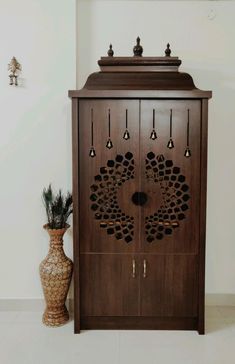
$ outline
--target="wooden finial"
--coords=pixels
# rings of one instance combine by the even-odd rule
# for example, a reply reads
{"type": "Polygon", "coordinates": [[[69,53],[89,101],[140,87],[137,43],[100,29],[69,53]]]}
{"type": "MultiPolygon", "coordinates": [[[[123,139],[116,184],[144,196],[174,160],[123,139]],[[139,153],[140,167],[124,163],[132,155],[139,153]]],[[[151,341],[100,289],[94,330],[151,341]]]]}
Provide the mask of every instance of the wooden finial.
{"type": "Polygon", "coordinates": [[[109,57],[113,57],[114,53],[113,49],[112,48],[112,44],[110,44],[109,49],[107,53],[109,57]]]}
{"type": "Polygon", "coordinates": [[[140,44],[140,39],[141,38],[137,37],[136,42],[136,44],[133,49],[134,56],[142,56],[143,50],[143,48],[140,44]]]}
{"type": "Polygon", "coordinates": [[[171,44],[167,43],[167,47],[165,51],[165,55],[166,57],[170,57],[171,56],[171,52],[170,45],[171,44]]]}

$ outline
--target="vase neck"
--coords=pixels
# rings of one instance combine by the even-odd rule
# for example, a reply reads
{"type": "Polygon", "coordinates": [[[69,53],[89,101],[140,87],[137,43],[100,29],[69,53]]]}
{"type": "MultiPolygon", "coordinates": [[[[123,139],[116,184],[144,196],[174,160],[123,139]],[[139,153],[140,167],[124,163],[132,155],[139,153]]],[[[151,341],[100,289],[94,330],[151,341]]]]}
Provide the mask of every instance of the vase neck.
{"type": "Polygon", "coordinates": [[[50,239],[49,252],[48,254],[53,256],[56,257],[60,257],[60,258],[65,256],[65,253],[63,247],[63,240],[62,236],[59,238],[51,237],[50,239]]]}
{"type": "Polygon", "coordinates": [[[50,238],[50,248],[57,249],[63,249],[63,237],[66,230],[65,229],[61,229],[55,230],[57,229],[51,230],[53,229],[49,230],[48,231],[50,238]]]}
{"type": "Polygon", "coordinates": [[[61,248],[63,249],[63,239],[62,235],[60,238],[56,237],[57,238],[53,237],[50,237],[50,248],[58,249],[62,249],[61,248]]]}

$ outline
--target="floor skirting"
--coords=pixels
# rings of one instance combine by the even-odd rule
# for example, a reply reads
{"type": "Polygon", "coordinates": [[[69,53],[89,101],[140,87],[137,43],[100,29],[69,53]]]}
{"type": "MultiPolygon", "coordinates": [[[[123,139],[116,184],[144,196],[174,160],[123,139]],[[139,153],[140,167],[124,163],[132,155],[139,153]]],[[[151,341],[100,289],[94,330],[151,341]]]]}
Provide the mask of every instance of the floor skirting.
{"type": "MultiPolygon", "coordinates": [[[[0,299],[0,311],[28,311],[37,312],[44,310],[45,306],[45,302],[43,298],[35,299],[21,299],[15,298],[13,299],[0,299]]],[[[235,306],[235,294],[215,294],[209,293],[211,294],[206,294],[205,303],[208,306],[235,306]]],[[[68,299],[66,303],[68,309],[71,313],[73,310],[73,299],[68,299]]]]}

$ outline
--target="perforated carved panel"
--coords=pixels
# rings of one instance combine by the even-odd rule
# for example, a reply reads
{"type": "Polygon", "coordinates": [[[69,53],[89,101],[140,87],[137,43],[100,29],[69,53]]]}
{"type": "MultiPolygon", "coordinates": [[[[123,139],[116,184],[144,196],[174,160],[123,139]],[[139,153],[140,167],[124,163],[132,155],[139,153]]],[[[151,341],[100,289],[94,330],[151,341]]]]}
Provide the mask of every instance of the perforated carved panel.
{"type": "Polygon", "coordinates": [[[133,240],[134,230],[134,217],[125,214],[121,209],[118,203],[117,192],[123,185],[127,181],[134,178],[134,164],[133,153],[127,152],[125,156],[121,155],[116,156],[115,160],[108,160],[106,167],[100,167],[100,173],[94,177],[94,183],[90,188],[91,192],[90,199],[92,201],[91,208],[94,212],[94,216],[96,220],[100,220],[100,227],[106,229],[107,235],[114,235],[117,240],[123,239],[128,243],[133,240]]]}
{"type": "Polygon", "coordinates": [[[171,235],[174,229],[180,226],[180,221],[186,218],[185,212],[189,207],[187,202],[190,198],[188,185],[185,182],[185,176],[180,173],[180,168],[174,165],[172,160],[165,160],[163,155],[156,155],[152,152],[149,152],[145,161],[145,173],[146,179],[154,184],[159,184],[162,202],[160,207],[156,212],[149,216],[146,216],[145,221],[145,231],[147,238],[146,238],[149,243],[157,239],[159,240],[163,239],[164,235],[171,235]]]}
{"type": "MultiPolygon", "coordinates": [[[[150,242],[163,239],[164,235],[171,235],[174,229],[180,226],[180,221],[186,218],[185,212],[190,208],[187,203],[190,198],[188,185],[185,182],[185,176],[181,174],[180,168],[174,165],[172,160],[165,160],[163,155],[156,155],[152,152],[148,152],[145,162],[146,169],[145,174],[146,180],[155,184],[159,184],[162,204],[159,209],[151,215],[145,217],[145,232],[147,241],[150,242]]],[[[107,167],[100,167],[100,173],[94,177],[94,183],[90,188],[92,192],[90,196],[91,204],[91,208],[94,212],[94,216],[96,220],[100,220],[100,227],[106,229],[107,235],[114,235],[117,240],[123,239],[128,243],[133,240],[134,230],[134,217],[128,215],[121,210],[118,201],[118,190],[130,179],[134,179],[134,163],[133,154],[129,152],[123,156],[118,154],[114,160],[108,160],[107,167]]]]}

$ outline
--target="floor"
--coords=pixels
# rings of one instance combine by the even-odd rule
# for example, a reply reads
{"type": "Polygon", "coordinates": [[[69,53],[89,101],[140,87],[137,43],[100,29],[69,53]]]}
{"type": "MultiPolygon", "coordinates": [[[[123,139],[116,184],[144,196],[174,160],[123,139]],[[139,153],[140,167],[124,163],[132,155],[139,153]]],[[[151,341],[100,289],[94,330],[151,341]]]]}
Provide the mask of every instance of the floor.
{"type": "Polygon", "coordinates": [[[79,335],[73,335],[73,322],[71,321],[63,327],[55,328],[46,328],[41,322],[41,312],[0,312],[0,364],[7,364],[114,364],[196,364],[235,364],[235,307],[209,306],[206,310],[206,336],[199,336],[196,332],[172,331],[86,331],[79,335]]]}

